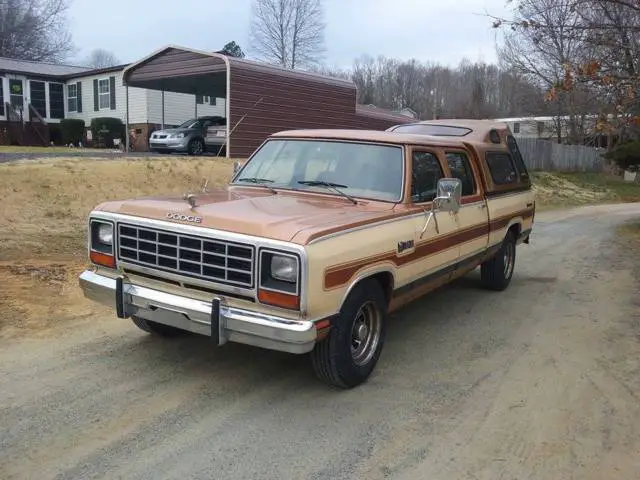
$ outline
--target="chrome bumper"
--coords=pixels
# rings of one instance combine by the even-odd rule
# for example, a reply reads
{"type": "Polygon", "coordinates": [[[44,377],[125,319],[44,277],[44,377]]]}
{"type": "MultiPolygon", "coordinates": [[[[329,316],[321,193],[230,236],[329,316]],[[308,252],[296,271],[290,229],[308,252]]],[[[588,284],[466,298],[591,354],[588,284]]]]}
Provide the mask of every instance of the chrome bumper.
{"type": "Polygon", "coordinates": [[[217,345],[223,345],[228,341],[247,344],[269,349],[299,354],[312,351],[316,340],[316,330],[313,322],[292,320],[236,308],[224,305],[220,298],[214,298],[211,302],[207,302],[167,293],[129,283],[121,277],[115,279],[86,270],[78,278],[85,297],[91,300],[115,309],[119,318],[137,317],[195,333],[212,337],[217,345]]]}

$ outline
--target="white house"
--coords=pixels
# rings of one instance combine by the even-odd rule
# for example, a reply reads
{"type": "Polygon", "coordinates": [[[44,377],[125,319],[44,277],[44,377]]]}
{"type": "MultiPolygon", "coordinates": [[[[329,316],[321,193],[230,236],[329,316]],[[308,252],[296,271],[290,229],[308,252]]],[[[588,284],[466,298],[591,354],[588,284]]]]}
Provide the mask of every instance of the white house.
{"type": "MultiPolygon", "coordinates": [[[[125,122],[127,118],[127,95],[122,80],[123,71],[127,65],[123,65],[101,69],[90,69],[82,67],[18,60],[0,57],[0,124],[8,122],[39,123],[54,124],[65,118],[83,119],[88,128],[92,119],[98,117],[116,117],[125,122]]],[[[179,124],[197,116],[225,116],[225,99],[135,88],[128,88],[128,121],[130,128],[145,140],[152,129],[179,124]]]]}

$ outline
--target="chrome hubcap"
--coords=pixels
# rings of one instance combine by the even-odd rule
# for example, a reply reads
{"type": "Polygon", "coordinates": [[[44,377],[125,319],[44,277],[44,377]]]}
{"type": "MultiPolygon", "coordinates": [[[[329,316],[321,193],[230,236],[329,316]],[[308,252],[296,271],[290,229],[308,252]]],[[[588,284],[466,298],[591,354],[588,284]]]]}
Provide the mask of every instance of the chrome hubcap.
{"type": "Polygon", "coordinates": [[[380,337],[381,323],[381,317],[374,303],[368,302],[361,306],[357,313],[352,329],[351,338],[351,353],[353,361],[358,365],[364,365],[368,363],[374,355],[378,345],[380,337]]]}
{"type": "Polygon", "coordinates": [[[202,149],[202,145],[200,141],[196,141],[195,143],[194,141],[194,153],[201,153],[202,149]]]}

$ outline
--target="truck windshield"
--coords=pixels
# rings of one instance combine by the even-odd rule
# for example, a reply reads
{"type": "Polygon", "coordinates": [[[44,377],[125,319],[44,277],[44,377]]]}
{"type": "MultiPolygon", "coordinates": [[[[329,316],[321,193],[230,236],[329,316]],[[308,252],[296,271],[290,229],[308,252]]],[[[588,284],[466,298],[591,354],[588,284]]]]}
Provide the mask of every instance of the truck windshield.
{"type": "Polygon", "coordinates": [[[252,183],[242,179],[258,178],[268,182],[270,187],[292,190],[309,190],[338,195],[393,202],[402,200],[404,160],[402,147],[398,146],[361,143],[331,140],[272,139],[266,142],[236,175],[232,184],[248,186],[252,183]],[[338,187],[342,194],[334,189],[338,187]],[[333,184],[333,189],[327,187],[333,184]]]}

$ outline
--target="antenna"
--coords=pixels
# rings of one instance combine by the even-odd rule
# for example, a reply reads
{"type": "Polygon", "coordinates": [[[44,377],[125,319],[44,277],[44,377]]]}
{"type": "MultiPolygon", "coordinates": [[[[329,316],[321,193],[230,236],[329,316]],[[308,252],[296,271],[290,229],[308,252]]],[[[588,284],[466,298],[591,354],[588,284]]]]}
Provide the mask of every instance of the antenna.
{"type": "MultiPolygon", "coordinates": [[[[228,137],[230,137],[238,126],[241,124],[250,112],[250,111],[254,110],[257,105],[263,101],[264,97],[260,97],[250,108],[238,121],[228,134],[228,137]]],[[[206,189],[208,185],[209,181],[209,177],[211,176],[211,171],[214,167],[212,165],[209,175],[203,179],[204,183],[202,189],[202,193],[206,193],[206,189]]],[[[222,150],[223,146],[221,146],[215,156],[219,156],[222,150]]],[[[226,120],[229,121],[229,119],[226,120]]]]}

